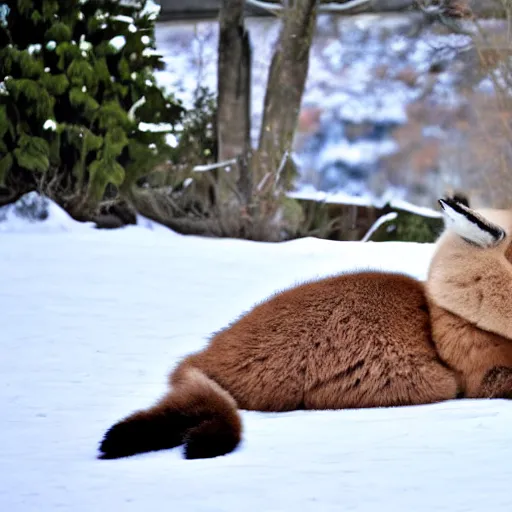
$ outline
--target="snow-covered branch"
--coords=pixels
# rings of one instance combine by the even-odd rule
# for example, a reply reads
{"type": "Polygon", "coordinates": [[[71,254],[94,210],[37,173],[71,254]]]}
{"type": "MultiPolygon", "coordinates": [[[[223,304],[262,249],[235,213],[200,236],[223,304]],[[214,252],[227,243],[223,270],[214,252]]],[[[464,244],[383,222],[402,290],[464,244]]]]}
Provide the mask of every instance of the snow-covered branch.
{"type": "Polygon", "coordinates": [[[237,159],[229,159],[231,160],[227,160],[220,162],[209,164],[203,165],[199,165],[195,166],[192,170],[195,172],[205,172],[219,168],[223,167],[227,167],[231,165],[233,165],[237,163],[237,159]]]}
{"type": "Polygon", "coordinates": [[[289,152],[285,151],[283,155],[279,166],[276,173],[275,186],[279,183],[282,171],[283,171],[284,167],[289,156],[289,152]]]}
{"type": "Polygon", "coordinates": [[[133,104],[130,108],[128,112],[128,116],[130,120],[134,120],[135,118],[135,111],[146,102],[146,98],[143,96],[133,104]]]}
{"type": "Polygon", "coordinates": [[[384,215],[379,218],[371,227],[361,240],[361,242],[368,242],[373,234],[377,231],[379,227],[388,222],[396,219],[398,215],[396,212],[391,212],[384,215]]]}

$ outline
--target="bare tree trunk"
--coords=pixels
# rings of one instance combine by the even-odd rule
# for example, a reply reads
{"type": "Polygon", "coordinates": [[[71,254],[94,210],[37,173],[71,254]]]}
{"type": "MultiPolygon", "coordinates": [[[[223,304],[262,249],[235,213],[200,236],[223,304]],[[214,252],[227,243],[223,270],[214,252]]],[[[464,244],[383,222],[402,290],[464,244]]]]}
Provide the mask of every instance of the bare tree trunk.
{"type": "Polygon", "coordinates": [[[251,152],[250,133],[251,63],[251,52],[249,35],[244,26],[244,17],[243,13],[245,0],[222,0],[219,19],[217,125],[218,137],[218,158],[220,162],[228,160],[237,159],[237,165],[233,166],[229,178],[225,176],[223,171],[219,172],[218,178],[217,201],[223,202],[233,194],[225,180],[227,179],[239,189],[239,198],[246,208],[250,202],[252,195],[252,182],[250,170],[250,156],[251,152]]]}
{"type": "Polygon", "coordinates": [[[218,156],[219,162],[236,158],[246,150],[250,135],[249,103],[250,99],[250,73],[251,61],[249,37],[244,25],[243,12],[245,0],[222,0],[219,18],[218,75],[218,119],[217,123],[218,139],[218,156]]]}
{"type": "Polygon", "coordinates": [[[288,182],[291,177],[285,161],[291,150],[309,65],[309,52],[316,24],[317,8],[320,0],[296,0],[288,5],[282,14],[283,25],[269,71],[258,149],[253,161],[253,172],[254,182],[264,191],[288,182]]]}

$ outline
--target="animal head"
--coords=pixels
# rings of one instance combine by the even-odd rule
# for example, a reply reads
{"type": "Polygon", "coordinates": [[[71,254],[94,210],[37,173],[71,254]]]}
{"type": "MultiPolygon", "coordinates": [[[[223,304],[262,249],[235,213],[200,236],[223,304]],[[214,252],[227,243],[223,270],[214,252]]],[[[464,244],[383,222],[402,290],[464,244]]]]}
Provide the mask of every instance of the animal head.
{"type": "Polygon", "coordinates": [[[512,210],[483,209],[479,210],[472,209],[464,202],[454,199],[440,199],[446,228],[439,238],[429,270],[426,287],[430,298],[436,304],[481,328],[512,339],[512,210]]]}

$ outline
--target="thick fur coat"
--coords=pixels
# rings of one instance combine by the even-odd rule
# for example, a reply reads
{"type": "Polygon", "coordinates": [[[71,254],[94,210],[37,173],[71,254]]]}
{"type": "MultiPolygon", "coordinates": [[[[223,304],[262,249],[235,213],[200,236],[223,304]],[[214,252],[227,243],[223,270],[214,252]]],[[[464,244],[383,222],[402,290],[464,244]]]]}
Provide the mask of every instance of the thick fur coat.
{"type": "Polygon", "coordinates": [[[100,446],[101,458],[114,458],[184,445],[186,458],[212,457],[232,452],[242,439],[242,423],[238,410],[285,411],[300,409],[334,409],[425,404],[462,397],[509,397],[512,393],[512,211],[474,211],[456,200],[439,201],[445,213],[446,229],[438,241],[426,284],[400,274],[378,272],[349,273],[301,285],[273,296],[212,337],[205,349],[182,360],[170,376],[169,391],[152,407],[132,414],[115,425],[107,432],[100,446]]]}

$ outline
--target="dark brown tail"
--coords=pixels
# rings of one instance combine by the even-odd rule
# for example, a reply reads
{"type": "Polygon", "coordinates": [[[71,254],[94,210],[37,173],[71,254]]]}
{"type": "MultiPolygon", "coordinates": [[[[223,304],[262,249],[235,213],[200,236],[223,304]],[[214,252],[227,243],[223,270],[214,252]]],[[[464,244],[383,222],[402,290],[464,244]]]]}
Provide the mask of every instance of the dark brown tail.
{"type": "Polygon", "coordinates": [[[185,457],[189,459],[214,457],[226,454],[234,450],[240,442],[242,429],[241,421],[234,399],[222,388],[198,369],[187,367],[180,368],[173,379],[173,389],[151,408],[136,412],[112,426],[106,433],[100,445],[101,459],[119,458],[145,452],[168,449],[185,443],[185,457]]]}

